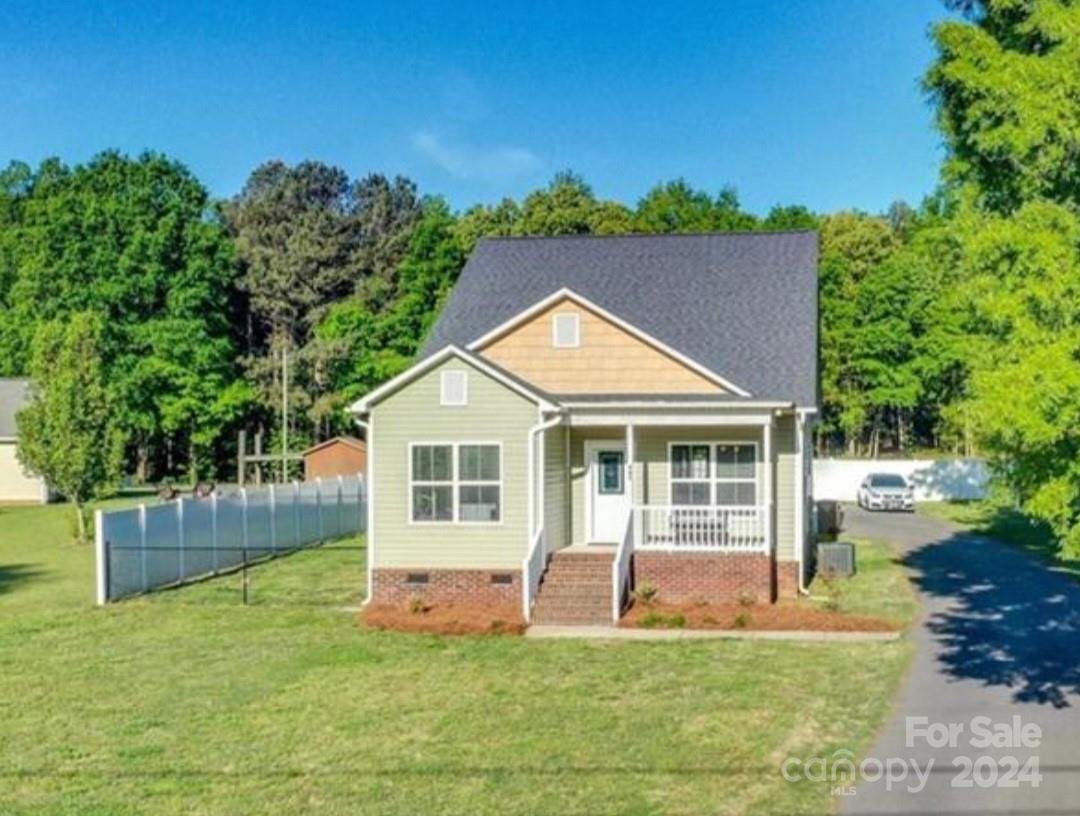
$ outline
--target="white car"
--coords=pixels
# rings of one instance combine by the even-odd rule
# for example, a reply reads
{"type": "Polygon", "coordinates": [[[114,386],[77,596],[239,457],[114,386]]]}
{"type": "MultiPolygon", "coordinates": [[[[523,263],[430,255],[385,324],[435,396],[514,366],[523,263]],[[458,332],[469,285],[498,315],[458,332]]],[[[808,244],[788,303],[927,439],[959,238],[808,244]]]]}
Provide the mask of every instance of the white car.
{"type": "Polygon", "coordinates": [[[914,488],[903,476],[893,473],[871,473],[863,480],[858,491],[858,503],[860,507],[870,510],[885,510],[914,511],[914,488]]]}

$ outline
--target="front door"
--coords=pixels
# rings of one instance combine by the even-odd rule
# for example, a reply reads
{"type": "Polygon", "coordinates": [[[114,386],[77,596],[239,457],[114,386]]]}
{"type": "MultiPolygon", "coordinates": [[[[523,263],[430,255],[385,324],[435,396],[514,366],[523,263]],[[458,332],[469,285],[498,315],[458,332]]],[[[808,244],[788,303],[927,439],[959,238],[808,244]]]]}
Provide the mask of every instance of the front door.
{"type": "Polygon", "coordinates": [[[590,441],[585,444],[587,467],[587,485],[586,512],[587,540],[591,543],[619,543],[623,536],[630,506],[630,499],[626,477],[625,446],[623,442],[601,441],[590,441]]]}

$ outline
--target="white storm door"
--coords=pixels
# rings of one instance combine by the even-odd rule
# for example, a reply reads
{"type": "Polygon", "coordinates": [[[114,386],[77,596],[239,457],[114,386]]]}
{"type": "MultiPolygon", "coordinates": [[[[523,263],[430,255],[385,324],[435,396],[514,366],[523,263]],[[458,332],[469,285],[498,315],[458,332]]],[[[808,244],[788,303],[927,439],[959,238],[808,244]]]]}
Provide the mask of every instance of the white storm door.
{"type": "Polygon", "coordinates": [[[628,490],[625,444],[619,441],[588,441],[585,445],[587,468],[586,518],[587,530],[587,542],[592,543],[618,543],[622,538],[630,505],[630,498],[628,490]]]}

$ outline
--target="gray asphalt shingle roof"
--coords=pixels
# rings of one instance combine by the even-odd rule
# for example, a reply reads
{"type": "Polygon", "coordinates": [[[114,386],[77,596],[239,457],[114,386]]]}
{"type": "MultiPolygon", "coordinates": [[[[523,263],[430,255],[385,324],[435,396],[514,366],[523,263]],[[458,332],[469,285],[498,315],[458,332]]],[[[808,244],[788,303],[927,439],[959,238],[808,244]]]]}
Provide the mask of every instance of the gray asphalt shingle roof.
{"type": "Polygon", "coordinates": [[[29,379],[0,378],[0,438],[14,438],[16,434],[15,414],[25,404],[28,399],[29,379]]]}
{"type": "Polygon", "coordinates": [[[545,238],[490,238],[478,243],[420,355],[425,357],[450,344],[465,346],[561,288],[569,288],[745,390],[756,399],[793,401],[802,406],[817,405],[818,296],[817,291],[818,237],[814,231],[674,235],[576,236],[545,238]]]}

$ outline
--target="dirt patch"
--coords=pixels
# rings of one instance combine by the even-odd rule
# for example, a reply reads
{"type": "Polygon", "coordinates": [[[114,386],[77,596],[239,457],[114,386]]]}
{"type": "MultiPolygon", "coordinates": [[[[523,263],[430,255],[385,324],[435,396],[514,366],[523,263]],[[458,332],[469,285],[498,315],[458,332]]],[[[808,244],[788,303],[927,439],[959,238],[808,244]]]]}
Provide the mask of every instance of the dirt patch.
{"type": "Polygon", "coordinates": [[[620,621],[620,626],[631,628],[665,628],[784,631],[874,632],[895,631],[902,628],[895,623],[875,617],[846,614],[817,607],[801,601],[781,601],[774,604],[756,603],[752,604],[672,603],[633,604],[620,621]]]}
{"type": "Polygon", "coordinates": [[[447,603],[411,607],[387,604],[370,605],[360,614],[361,624],[374,629],[445,635],[521,635],[526,628],[519,611],[513,607],[447,603]]]}

